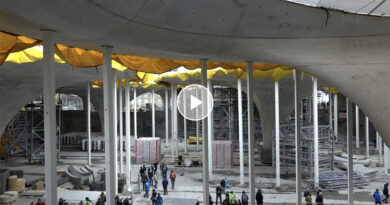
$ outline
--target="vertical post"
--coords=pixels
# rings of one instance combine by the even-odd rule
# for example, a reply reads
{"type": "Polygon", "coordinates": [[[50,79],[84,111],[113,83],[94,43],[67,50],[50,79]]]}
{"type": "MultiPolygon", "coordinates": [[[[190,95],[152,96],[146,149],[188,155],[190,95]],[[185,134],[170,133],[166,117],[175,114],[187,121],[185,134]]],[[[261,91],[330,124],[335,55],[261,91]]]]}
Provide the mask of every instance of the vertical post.
{"type": "MultiPolygon", "coordinates": [[[[199,146],[200,130],[200,121],[196,121],[196,150],[199,151],[199,146]]],[[[199,111],[197,106],[196,109],[196,113],[199,114],[199,111]]],[[[196,90],[196,96],[198,96],[198,90],[196,90]]]]}
{"type": "Polygon", "coordinates": [[[88,144],[87,150],[88,154],[88,165],[89,165],[93,164],[91,162],[91,113],[90,96],[90,82],[88,82],[87,85],[87,118],[87,126],[88,144]]]}
{"type": "MultiPolygon", "coordinates": [[[[114,205],[116,192],[115,191],[115,185],[116,163],[116,158],[114,150],[116,141],[116,138],[114,138],[116,131],[114,128],[114,122],[115,118],[114,108],[115,106],[114,101],[114,97],[115,87],[113,83],[114,76],[114,72],[111,65],[111,47],[103,47],[103,77],[104,111],[104,124],[105,146],[105,163],[106,171],[105,175],[106,193],[106,197],[107,205],[114,205]]],[[[52,204],[58,203],[56,201],[52,204]]]]}
{"type": "MultiPolygon", "coordinates": [[[[185,143],[184,148],[184,152],[187,153],[187,129],[186,116],[185,118],[187,111],[187,107],[188,106],[184,106],[184,112],[183,121],[183,125],[184,125],[183,129],[184,145],[185,143]]],[[[187,97],[185,93],[186,92],[183,92],[184,95],[183,99],[184,105],[186,105],[186,97],[187,97]]]]}
{"type": "Polygon", "coordinates": [[[134,100],[133,98],[134,105],[134,109],[133,107],[134,111],[134,135],[135,139],[138,139],[137,130],[137,100],[136,87],[132,88],[135,90],[133,90],[134,94],[134,100]]]}
{"type": "Polygon", "coordinates": [[[242,87],[241,78],[239,78],[237,79],[238,97],[238,118],[239,136],[239,148],[240,166],[240,185],[243,185],[244,183],[244,156],[243,133],[243,122],[242,103],[242,87]]]}
{"type": "Polygon", "coordinates": [[[57,170],[56,147],[56,116],[55,93],[56,84],[55,83],[55,74],[54,51],[55,35],[53,31],[43,30],[43,84],[44,106],[44,135],[45,143],[44,141],[45,159],[45,181],[46,203],[49,204],[57,204],[57,170]]]}
{"type": "Polygon", "coordinates": [[[124,160],[123,151],[123,101],[122,94],[123,96],[122,89],[122,79],[120,79],[119,82],[118,86],[119,96],[119,132],[120,138],[119,136],[120,144],[119,142],[120,149],[119,147],[120,153],[120,173],[123,174],[124,172],[124,165],[123,158],[124,160]]]}
{"type": "Polygon", "coordinates": [[[301,128],[300,109],[301,105],[299,86],[298,74],[296,70],[294,68],[293,72],[294,82],[294,100],[295,110],[294,114],[295,120],[295,138],[296,154],[295,158],[296,164],[296,193],[297,205],[301,205],[302,203],[302,187],[301,160],[301,128]]]}
{"type": "Polygon", "coordinates": [[[118,164],[117,160],[118,154],[118,101],[117,96],[118,98],[117,89],[117,70],[113,69],[113,81],[112,81],[114,89],[114,131],[115,131],[113,136],[114,136],[115,141],[114,145],[114,149],[113,149],[115,157],[115,163],[114,182],[115,186],[114,187],[115,191],[115,195],[119,194],[118,193],[118,164]]]}
{"type": "Polygon", "coordinates": [[[313,77],[313,120],[314,140],[314,173],[315,183],[315,187],[318,187],[319,185],[319,161],[318,142],[318,106],[317,87],[317,78],[315,77],[313,77]]]}
{"type": "Polygon", "coordinates": [[[275,127],[275,143],[276,161],[276,187],[280,187],[280,144],[279,146],[280,140],[279,142],[280,137],[279,118],[279,86],[278,81],[275,81],[274,85],[275,85],[275,127]]]}
{"type": "MultiPolygon", "coordinates": [[[[207,120],[208,116],[202,120],[202,142],[203,162],[203,204],[210,204],[209,195],[209,154],[208,143],[209,145],[208,136],[208,127],[207,120]]],[[[201,60],[201,82],[204,87],[207,87],[207,60],[201,60]]],[[[207,110],[208,104],[209,103],[203,103],[203,108],[201,109],[207,110]]],[[[202,96],[202,99],[207,99],[207,96],[202,96]]]]}
{"type": "Polygon", "coordinates": [[[359,108],[356,104],[355,107],[355,125],[356,141],[356,148],[359,148],[360,141],[359,138],[359,108]]]}
{"type": "Polygon", "coordinates": [[[368,159],[370,155],[369,152],[369,120],[367,114],[365,117],[365,129],[366,145],[366,156],[368,159]]]}
{"type": "MultiPolygon", "coordinates": [[[[211,177],[212,175],[212,153],[212,142],[214,133],[213,124],[213,111],[211,111],[211,112],[207,118],[208,128],[208,144],[209,162],[209,173],[211,177]]],[[[213,89],[212,84],[210,79],[207,79],[207,87],[211,94],[212,92],[213,94],[213,89]]],[[[212,107],[211,102],[211,98],[210,100],[209,95],[207,95],[207,99],[208,107],[212,107]]]]}
{"type": "Polygon", "coordinates": [[[165,147],[168,147],[169,141],[168,142],[169,132],[169,111],[168,107],[169,101],[168,88],[166,87],[164,88],[165,92],[165,131],[166,143],[165,147]]]}
{"type": "Polygon", "coordinates": [[[333,129],[333,121],[332,106],[332,98],[331,89],[329,86],[329,95],[328,93],[329,99],[329,109],[328,107],[329,115],[329,129],[332,133],[333,129]]]}
{"type": "Polygon", "coordinates": [[[254,145],[254,121],[253,116],[254,118],[253,101],[253,67],[252,69],[253,62],[248,61],[247,66],[247,100],[248,106],[247,104],[248,118],[248,144],[249,166],[249,185],[250,193],[249,197],[250,201],[250,205],[254,205],[255,203],[255,174],[254,145]]]}
{"type": "Polygon", "coordinates": [[[353,157],[353,149],[352,151],[353,143],[353,135],[352,137],[353,131],[352,133],[353,128],[353,124],[352,117],[353,117],[352,104],[348,98],[347,99],[347,138],[348,164],[348,203],[349,205],[353,205],[353,157]]]}
{"type": "Polygon", "coordinates": [[[60,106],[58,112],[58,140],[57,138],[58,142],[58,159],[62,158],[61,157],[61,139],[60,141],[61,137],[61,118],[62,106],[60,106]]]}
{"type": "Polygon", "coordinates": [[[125,78],[125,118],[126,138],[126,177],[127,191],[131,191],[131,149],[131,141],[130,136],[131,132],[130,112],[130,87],[128,78],[129,77],[125,78]]]}
{"type": "Polygon", "coordinates": [[[152,137],[155,138],[155,92],[153,88],[152,93],[152,137]]]}
{"type": "Polygon", "coordinates": [[[333,109],[334,107],[334,135],[337,140],[338,138],[338,95],[336,92],[334,95],[334,102],[333,107],[334,105],[333,109]]]}
{"type": "Polygon", "coordinates": [[[172,162],[174,162],[175,158],[175,151],[174,140],[176,131],[175,128],[175,105],[174,101],[175,99],[176,85],[172,84],[171,85],[171,121],[172,119],[171,126],[171,146],[172,162]]]}
{"type": "Polygon", "coordinates": [[[390,174],[389,170],[390,168],[390,150],[388,144],[387,146],[385,142],[384,147],[384,160],[385,174],[390,174]]]}
{"type": "Polygon", "coordinates": [[[174,99],[174,111],[173,109],[174,113],[174,124],[175,130],[174,129],[175,136],[174,134],[175,138],[175,143],[176,141],[175,145],[176,147],[175,152],[175,156],[178,156],[178,117],[177,100],[177,85],[175,86],[174,99]]]}
{"type": "Polygon", "coordinates": [[[376,135],[378,140],[378,147],[379,145],[378,152],[378,161],[379,159],[378,165],[381,166],[382,164],[382,146],[383,148],[382,143],[382,139],[378,132],[379,131],[376,131],[376,135]]]}

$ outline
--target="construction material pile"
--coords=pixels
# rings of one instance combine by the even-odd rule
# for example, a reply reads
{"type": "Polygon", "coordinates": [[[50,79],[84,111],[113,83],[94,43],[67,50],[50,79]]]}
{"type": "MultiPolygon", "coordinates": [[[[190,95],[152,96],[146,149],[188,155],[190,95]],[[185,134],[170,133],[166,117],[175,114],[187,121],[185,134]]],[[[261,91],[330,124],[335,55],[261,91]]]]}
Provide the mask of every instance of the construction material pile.
{"type": "Polygon", "coordinates": [[[25,179],[21,178],[19,178],[15,175],[13,176],[8,177],[8,190],[11,191],[21,192],[25,190],[25,179]]]}
{"type": "MultiPolygon", "coordinates": [[[[330,190],[335,190],[344,188],[348,188],[348,173],[345,171],[327,171],[325,172],[321,172],[319,176],[319,183],[320,187],[330,190]]],[[[359,187],[366,186],[368,183],[364,176],[358,174],[354,174],[353,179],[353,183],[354,187],[359,187]]]]}

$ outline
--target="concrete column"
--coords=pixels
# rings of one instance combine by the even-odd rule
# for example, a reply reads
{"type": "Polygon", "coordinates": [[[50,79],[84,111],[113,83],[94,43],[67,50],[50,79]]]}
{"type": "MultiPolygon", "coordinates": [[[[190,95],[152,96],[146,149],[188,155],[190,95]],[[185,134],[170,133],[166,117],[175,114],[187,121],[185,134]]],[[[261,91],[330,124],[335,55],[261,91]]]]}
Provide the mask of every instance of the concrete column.
{"type": "Polygon", "coordinates": [[[88,165],[89,165],[93,164],[91,162],[91,106],[90,89],[90,82],[88,82],[87,85],[87,111],[86,109],[87,115],[87,128],[88,144],[87,148],[88,158],[88,165]]]}
{"type": "Polygon", "coordinates": [[[171,118],[172,122],[171,123],[171,131],[172,129],[171,136],[171,146],[172,162],[174,162],[175,158],[175,140],[174,142],[176,133],[175,124],[175,104],[174,102],[175,98],[176,86],[175,84],[171,84],[171,118]]]}
{"type": "MultiPolygon", "coordinates": [[[[214,134],[214,131],[213,126],[214,128],[213,121],[213,112],[211,112],[207,118],[208,128],[208,144],[209,162],[209,173],[211,177],[212,175],[212,142],[214,134]]],[[[210,79],[207,79],[207,87],[210,92],[213,93],[213,91],[212,84],[210,79]]],[[[209,95],[207,95],[207,101],[208,105],[206,106],[210,107],[212,106],[211,104],[211,100],[209,97],[209,95]]]]}
{"type": "Polygon", "coordinates": [[[121,174],[124,173],[124,164],[123,157],[124,159],[123,152],[123,110],[122,85],[122,78],[121,80],[120,78],[118,87],[119,97],[119,105],[118,103],[119,109],[119,113],[118,111],[119,117],[119,136],[120,144],[119,142],[120,158],[120,172],[121,174]]]}
{"type": "Polygon", "coordinates": [[[168,142],[169,132],[169,111],[168,107],[169,101],[168,88],[166,87],[164,88],[165,92],[165,131],[166,143],[165,147],[168,147],[169,141],[168,142]]]}
{"type": "Polygon", "coordinates": [[[390,168],[390,150],[388,145],[384,144],[384,160],[385,174],[390,174],[389,170],[390,168]]]}
{"type": "Polygon", "coordinates": [[[353,126],[352,115],[353,117],[352,104],[347,97],[347,144],[348,164],[348,203],[349,205],[353,205],[353,157],[353,151],[352,146],[353,148],[353,134],[352,129],[353,131],[353,126]]]}
{"type": "Polygon", "coordinates": [[[319,163],[318,138],[318,106],[317,87],[317,78],[313,76],[313,117],[314,143],[314,175],[315,187],[318,187],[319,185],[319,163]]]}
{"type": "Polygon", "coordinates": [[[359,108],[356,104],[355,106],[355,125],[356,141],[356,148],[359,148],[359,143],[360,145],[359,138],[359,108]]]}
{"type": "Polygon", "coordinates": [[[366,157],[368,158],[370,157],[369,150],[369,120],[367,114],[365,117],[365,129],[366,145],[366,157]]]}
{"type": "Polygon", "coordinates": [[[280,144],[280,137],[279,118],[279,85],[277,80],[274,84],[275,86],[275,109],[275,141],[276,165],[275,164],[276,170],[276,187],[280,187],[280,144]]]}
{"type": "Polygon", "coordinates": [[[154,95],[155,93],[153,88],[152,93],[152,103],[151,101],[152,107],[152,137],[155,138],[155,95],[154,95]]]}
{"type": "Polygon", "coordinates": [[[244,156],[243,133],[243,120],[242,101],[242,89],[241,78],[239,78],[237,79],[238,99],[238,118],[239,136],[239,150],[240,168],[240,185],[244,185],[244,156]]]}
{"type": "Polygon", "coordinates": [[[329,109],[328,107],[329,115],[329,128],[332,133],[333,129],[333,121],[332,106],[332,97],[331,90],[329,87],[329,95],[328,93],[329,99],[329,109]]]}
{"type": "Polygon", "coordinates": [[[299,80],[297,75],[299,74],[297,72],[294,68],[293,72],[294,84],[294,102],[295,108],[294,106],[295,113],[294,111],[295,123],[295,136],[296,154],[295,158],[296,162],[296,198],[297,202],[296,203],[297,205],[301,205],[302,203],[302,180],[301,151],[301,121],[300,116],[301,106],[299,80]]]}
{"type": "Polygon", "coordinates": [[[114,88],[114,128],[115,134],[113,135],[115,139],[114,147],[113,152],[114,150],[115,160],[115,172],[114,177],[115,187],[115,193],[117,196],[118,192],[118,164],[117,160],[118,154],[118,101],[117,96],[118,98],[117,90],[118,92],[117,85],[117,70],[113,69],[113,81],[112,81],[114,88]]]}
{"type": "MultiPolygon", "coordinates": [[[[103,47],[103,83],[104,105],[104,124],[105,146],[105,165],[106,171],[105,175],[106,195],[106,205],[115,205],[115,197],[116,193],[115,190],[116,158],[114,150],[116,141],[116,138],[111,136],[115,136],[116,130],[114,126],[115,117],[114,110],[115,105],[114,100],[115,87],[113,83],[114,76],[113,71],[111,64],[111,47],[103,47]]],[[[52,205],[57,203],[56,200],[52,205]]]]}
{"type": "Polygon", "coordinates": [[[197,137],[196,146],[196,150],[199,151],[199,144],[200,130],[200,122],[198,121],[196,121],[196,139],[197,137]]]}
{"type": "Polygon", "coordinates": [[[253,62],[248,62],[247,65],[247,97],[248,107],[247,105],[248,113],[248,144],[249,166],[249,190],[250,188],[249,195],[250,205],[255,205],[255,169],[254,150],[255,146],[254,145],[254,119],[253,98],[253,67],[252,69],[253,62]]]}
{"type": "MultiPolygon", "coordinates": [[[[208,146],[209,142],[208,137],[208,127],[207,120],[208,116],[202,120],[202,142],[203,162],[203,204],[210,204],[209,195],[209,151],[208,146]]],[[[207,87],[207,61],[205,60],[201,60],[201,82],[204,87],[207,87]]],[[[203,103],[203,109],[207,110],[208,104],[209,103],[203,103]]],[[[202,99],[207,99],[207,96],[202,96],[202,99]]]]}
{"type": "Polygon", "coordinates": [[[45,170],[45,181],[46,203],[49,204],[57,204],[57,170],[56,147],[56,107],[55,90],[56,86],[55,79],[54,46],[55,42],[55,32],[47,30],[43,30],[43,68],[42,72],[43,78],[43,86],[44,108],[44,132],[45,170]]]}
{"type": "Polygon", "coordinates": [[[136,140],[138,138],[137,131],[137,100],[136,87],[132,88],[135,90],[133,90],[134,94],[134,100],[133,98],[134,105],[134,109],[133,107],[134,111],[134,136],[136,140]]]}
{"type": "Polygon", "coordinates": [[[131,135],[130,108],[130,89],[129,80],[128,76],[125,80],[125,118],[126,138],[126,177],[127,191],[131,191],[131,144],[131,135]]]}
{"type": "Polygon", "coordinates": [[[338,94],[336,94],[338,93],[334,94],[334,102],[333,106],[335,107],[333,107],[334,111],[334,134],[336,139],[338,139],[338,94]]]}
{"type": "MultiPolygon", "coordinates": [[[[187,107],[188,106],[184,106],[184,110],[183,123],[183,129],[184,145],[185,143],[184,148],[184,152],[187,153],[187,129],[186,116],[185,118],[187,111],[187,107]]],[[[184,96],[183,99],[184,105],[186,105],[187,101],[186,103],[186,96],[184,96]]],[[[185,95],[184,91],[183,94],[185,95]]]]}
{"type": "Polygon", "coordinates": [[[379,131],[376,131],[376,135],[378,140],[378,147],[379,145],[378,152],[378,157],[379,163],[378,163],[380,167],[382,164],[382,152],[383,154],[382,147],[383,147],[382,144],[382,139],[378,132],[379,131]]]}
{"type": "Polygon", "coordinates": [[[175,130],[174,129],[175,136],[174,134],[175,139],[174,137],[176,143],[175,144],[176,148],[175,149],[175,156],[178,156],[178,117],[177,100],[177,85],[175,85],[174,100],[173,102],[174,106],[174,110],[173,108],[174,114],[174,124],[175,130]]]}

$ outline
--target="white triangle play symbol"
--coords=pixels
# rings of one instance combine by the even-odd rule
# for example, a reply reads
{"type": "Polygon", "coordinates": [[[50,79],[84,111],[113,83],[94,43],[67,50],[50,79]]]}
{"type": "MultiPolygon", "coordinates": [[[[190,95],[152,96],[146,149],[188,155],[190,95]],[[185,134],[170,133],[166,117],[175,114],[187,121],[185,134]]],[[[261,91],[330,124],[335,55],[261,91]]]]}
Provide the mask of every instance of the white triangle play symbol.
{"type": "Polygon", "coordinates": [[[195,108],[201,104],[202,104],[202,101],[201,101],[197,98],[192,95],[191,94],[190,108],[191,110],[195,108]]]}

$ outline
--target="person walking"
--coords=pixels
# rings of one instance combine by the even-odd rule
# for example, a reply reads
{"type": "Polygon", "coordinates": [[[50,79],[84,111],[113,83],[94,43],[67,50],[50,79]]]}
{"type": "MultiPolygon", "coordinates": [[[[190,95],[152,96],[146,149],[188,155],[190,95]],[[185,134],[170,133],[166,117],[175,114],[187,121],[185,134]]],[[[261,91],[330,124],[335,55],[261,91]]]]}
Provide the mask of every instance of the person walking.
{"type": "Polygon", "coordinates": [[[172,169],[170,175],[172,190],[174,189],[174,188],[176,176],[176,174],[172,169]]]}
{"type": "Polygon", "coordinates": [[[241,197],[241,201],[243,205],[248,205],[249,199],[248,195],[244,192],[246,191],[243,191],[241,197]]]}
{"type": "Polygon", "coordinates": [[[258,189],[258,192],[256,194],[256,201],[257,205],[263,205],[263,195],[261,189],[258,189]]]}
{"type": "Polygon", "coordinates": [[[165,165],[164,161],[163,163],[162,161],[159,166],[160,166],[160,168],[161,176],[164,177],[163,174],[164,169],[165,165]]]}
{"type": "Polygon", "coordinates": [[[225,184],[225,180],[223,177],[220,183],[221,188],[222,186],[223,192],[224,193],[226,193],[225,184]]]}
{"type": "Polygon", "coordinates": [[[166,177],[165,177],[162,182],[164,193],[164,195],[167,195],[168,193],[168,188],[167,190],[168,185],[168,181],[166,177]]]}
{"type": "Polygon", "coordinates": [[[318,192],[317,197],[316,195],[316,200],[315,200],[317,205],[323,205],[323,196],[322,192],[318,192]]]}
{"type": "Polygon", "coordinates": [[[388,203],[389,194],[389,190],[388,186],[389,188],[389,183],[386,183],[384,186],[383,193],[385,197],[385,200],[384,198],[383,203],[388,203]]]}
{"type": "Polygon", "coordinates": [[[158,195],[156,199],[156,205],[162,205],[163,203],[163,199],[160,194],[159,192],[158,195]]]}
{"type": "Polygon", "coordinates": [[[157,189],[158,181],[158,177],[156,172],[153,177],[154,184],[154,188],[157,189]]]}
{"type": "Polygon", "coordinates": [[[58,205],[64,205],[64,201],[62,197],[61,199],[60,197],[58,205]]]}
{"type": "Polygon", "coordinates": [[[218,185],[216,188],[216,204],[218,204],[218,198],[219,200],[222,205],[222,190],[220,186],[218,185]]]}
{"type": "Polygon", "coordinates": [[[163,178],[166,178],[167,177],[168,167],[167,165],[164,165],[163,172],[163,178]]]}
{"type": "Polygon", "coordinates": [[[375,205],[378,204],[382,204],[381,197],[380,192],[379,194],[379,189],[376,189],[375,193],[374,191],[373,197],[375,201],[375,205]]]}
{"type": "Polygon", "coordinates": [[[86,197],[85,199],[86,203],[86,205],[92,205],[92,201],[88,198],[90,197],[86,197]]]}
{"type": "Polygon", "coordinates": [[[235,201],[235,196],[232,190],[229,194],[229,203],[231,204],[235,204],[236,200],[235,201]]]}
{"type": "Polygon", "coordinates": [[[157,193],[155,189],[153,189],[152,192],[151,197],[152,205],[156,205],[157,193]]]}
{"type": "Polygon", "coordinates": [[[225,192],[227,190],[228,186],[228,181],[226,176],[225,175],[224,182],[224,186],[225,192]]]}
{"type": "Polygon", "coordinates": [[[311,193],[308,193],[306,197],[305,196],[306,205],[312,205],[312,200],[311,193]]]}
{"type": "Polygon", "coordinates": [[[149,180],[147,180],[145,184],[145,191],[144,198],[148,198],[149,194],[149,190],[151,185],[151,181],[149,180]]]}

